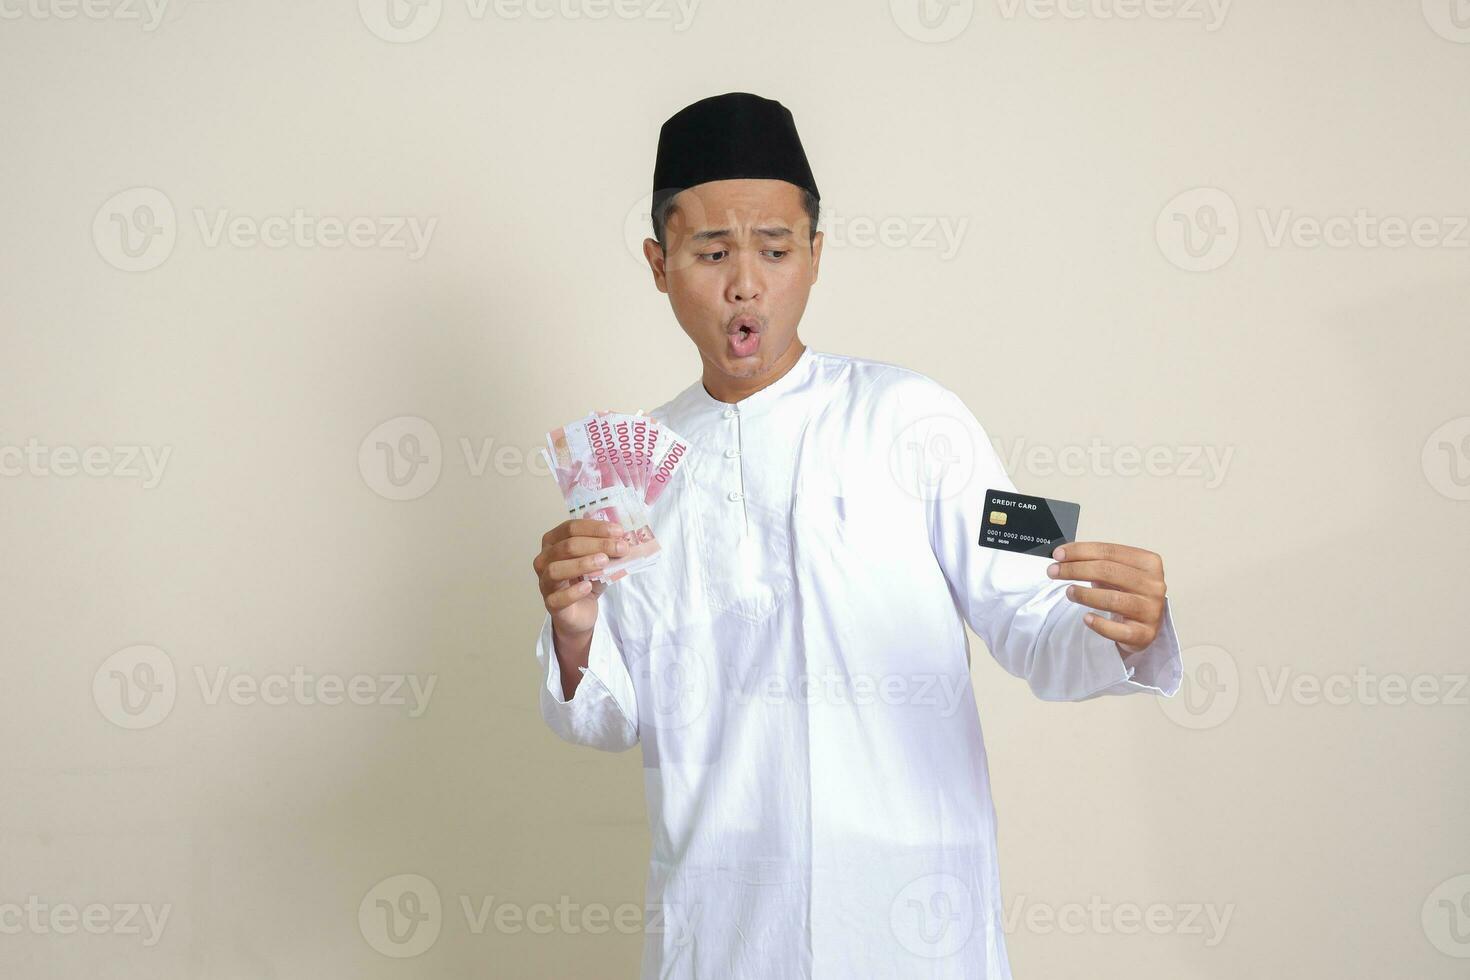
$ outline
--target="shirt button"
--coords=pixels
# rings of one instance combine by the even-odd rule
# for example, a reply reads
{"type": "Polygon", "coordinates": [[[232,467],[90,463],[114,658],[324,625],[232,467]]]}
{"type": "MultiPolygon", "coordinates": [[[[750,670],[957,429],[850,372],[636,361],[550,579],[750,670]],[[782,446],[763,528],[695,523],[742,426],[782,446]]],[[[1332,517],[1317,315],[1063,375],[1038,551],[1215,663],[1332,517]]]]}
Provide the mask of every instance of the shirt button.
{"type": "Polygon", "coordinates": [[[723,455],[727,458],[734,458],[740,455],[740,451],[737,449],[726,449],[723,455]]]}
{"type": "Polygon", "coordinates": [[[733,502],[741,500],[743,497],[743,493],[739,491],[730,491],[727,496],[729,500],[733,502]]]}
{"type": "Polygon", "coordinates": [[[728,409],[724,411],[723,416],[728,419],[733,418],[739,413],[734,409],[728,409]]]}

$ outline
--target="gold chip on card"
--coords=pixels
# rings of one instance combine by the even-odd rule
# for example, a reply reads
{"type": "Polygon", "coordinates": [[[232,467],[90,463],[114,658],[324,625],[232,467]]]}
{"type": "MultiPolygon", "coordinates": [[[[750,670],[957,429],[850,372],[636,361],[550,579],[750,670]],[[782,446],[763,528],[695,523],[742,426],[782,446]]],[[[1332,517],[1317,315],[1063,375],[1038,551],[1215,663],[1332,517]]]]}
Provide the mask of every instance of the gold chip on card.
{"type": "Polygon", "coordinates": [[[989,522],[993,524],[1000,525],[1006,524],[1006,516],[1005,512],[999,511],[991,511],[989,515],[989,522]]]}

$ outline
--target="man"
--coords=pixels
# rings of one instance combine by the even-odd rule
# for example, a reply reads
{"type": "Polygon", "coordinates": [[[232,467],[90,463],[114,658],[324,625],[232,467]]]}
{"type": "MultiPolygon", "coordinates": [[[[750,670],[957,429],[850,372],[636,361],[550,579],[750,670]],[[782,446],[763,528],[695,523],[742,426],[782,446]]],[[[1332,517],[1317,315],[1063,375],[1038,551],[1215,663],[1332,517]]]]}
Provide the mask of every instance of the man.
{"type": "Polygon", "coordinates": [[[1001,665],[1047,701],[1178,690],[1182,668],[1159,556],[1139,548],[1092,542],[1069,543],[1048,559],[979,547],[985,490],[1014,490],[982,427],[958,397],[927,377],[898,366],[812,350],[796,334],[821,258],[822,234],[815,231],[819,195],[790,113],[777,102],[735,92],[693,103],[662,126],[655,169],[654,232],[643,248],[656,284],[703,359],[702,378],[650,413],[692,443],[691,457],[652,513],[661,561],[608,587],[583,577],[624,552],[618,529],[594,520],[567,520],[546,534],[534,563],[547,612],[536,650],[544,675],[541,710],[552,730],[568,741],[615,752],[641,743],[653,845],[646,900],[654,918],[644,944],[643,977],[850,980],[857,978],[1008,978],[989,775],[969,673],[968,622],[1001,665]]]}

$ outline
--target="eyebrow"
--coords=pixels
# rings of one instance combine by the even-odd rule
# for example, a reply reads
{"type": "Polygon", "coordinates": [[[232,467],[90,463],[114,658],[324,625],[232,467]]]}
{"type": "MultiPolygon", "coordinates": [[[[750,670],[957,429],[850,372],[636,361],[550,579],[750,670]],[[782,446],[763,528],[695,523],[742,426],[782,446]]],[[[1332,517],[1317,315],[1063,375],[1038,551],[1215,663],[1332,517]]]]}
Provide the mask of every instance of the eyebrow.
{"type": "MultiPolygon", "coordinates": [[[[731,235],[731,230],[727,228],[699,231],[691,236],[694,241],[707,241],[731,235]]],[[[755,229],[756,234],[762,237],[771,238],[789,237],[792,233],[790,229],[782,226],[766,227],[755,229]]]]}

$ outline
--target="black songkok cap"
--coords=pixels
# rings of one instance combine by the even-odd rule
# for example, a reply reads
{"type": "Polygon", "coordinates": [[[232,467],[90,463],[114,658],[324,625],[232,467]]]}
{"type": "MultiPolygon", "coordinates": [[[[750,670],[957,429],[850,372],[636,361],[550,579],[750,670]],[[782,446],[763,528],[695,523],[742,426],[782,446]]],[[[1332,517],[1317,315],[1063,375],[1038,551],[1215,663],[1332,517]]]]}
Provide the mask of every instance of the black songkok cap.
{"type": "Polygon", "coordinates": [[[661,127],[654,173],[652,209],[656,212],[662,201],[687,188],[715,180],[750,178],[783,180],[809,191],[819,199],[820,195],[798,135],[792,114],[781,103],[747,93],[733,92],[696,101],[669,118],[661,127]]]}

